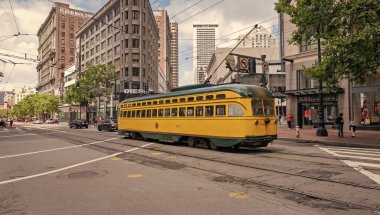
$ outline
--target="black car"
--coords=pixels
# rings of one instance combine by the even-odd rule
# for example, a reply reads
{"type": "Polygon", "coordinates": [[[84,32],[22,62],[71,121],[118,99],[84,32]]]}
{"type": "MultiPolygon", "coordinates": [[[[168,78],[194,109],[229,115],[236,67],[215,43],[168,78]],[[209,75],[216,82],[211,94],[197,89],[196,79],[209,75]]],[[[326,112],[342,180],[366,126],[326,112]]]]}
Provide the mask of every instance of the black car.
{"type": "Polygon", "coordinates": [[[69,127],[72,128],[78,128],[76,129],[83,128],[88,128],[88,123],[86,121],[80,120],[74,120],[70,122],[69,123],[69,127]]]}
{"type": "Polygon", "coordinates": [[[100,131],[104,130],[107,131],[111,131],[118,130],[117,120],[115,119],[107,119],[109,120],[105,120],[98,125],[98,130],[100,131]]]}

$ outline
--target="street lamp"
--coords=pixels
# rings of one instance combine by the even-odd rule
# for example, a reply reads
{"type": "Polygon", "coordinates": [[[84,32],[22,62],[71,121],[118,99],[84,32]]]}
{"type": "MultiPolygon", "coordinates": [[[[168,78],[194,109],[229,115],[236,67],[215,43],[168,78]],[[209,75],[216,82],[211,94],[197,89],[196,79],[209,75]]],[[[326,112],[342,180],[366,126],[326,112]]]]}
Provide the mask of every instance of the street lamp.
{"type": "MultiPolygon", "coordinates": [[[[323,96],[322,91],[323,87],[321,78],[320,80],[319,78],[319,101],[318,126],[316,133],[317,136],[328,136],[328,133],[325,127],[324,116],[323,96]]],[[[319,29],[318,31],[318,38],[317,42],[318,56],[318,64],[322,63],[321,62],[321,47],[319,33],[319,29]]]]}

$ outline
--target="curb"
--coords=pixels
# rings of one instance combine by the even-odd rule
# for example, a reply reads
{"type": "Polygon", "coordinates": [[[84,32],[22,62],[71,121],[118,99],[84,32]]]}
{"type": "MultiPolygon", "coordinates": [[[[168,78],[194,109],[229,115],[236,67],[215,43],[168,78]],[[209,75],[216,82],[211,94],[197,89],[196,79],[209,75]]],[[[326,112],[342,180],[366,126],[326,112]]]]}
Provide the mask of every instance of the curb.
{"type": "Polygon", "coordinates": [[[376,149],[380,149],[380,142],[379,144],[375,144],[357,143],[337,142],[333,141],[328,141],[310,140],[305,139],[287,138],[277,138],[277,140],[293,141],[297,143],[311,143],[323,145],[328,146],[335,146],[346,147],[365,148],[376,149]]]}

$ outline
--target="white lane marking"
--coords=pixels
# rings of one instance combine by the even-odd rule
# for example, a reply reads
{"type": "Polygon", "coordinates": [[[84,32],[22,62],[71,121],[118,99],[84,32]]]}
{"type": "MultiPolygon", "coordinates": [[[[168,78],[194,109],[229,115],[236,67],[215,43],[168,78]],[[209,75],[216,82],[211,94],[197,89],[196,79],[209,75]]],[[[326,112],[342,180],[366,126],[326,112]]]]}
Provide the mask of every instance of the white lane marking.
{"type": "Polygon", "coordinates": [[[0,138],[7,138],[12,137],[25,136],[29,136],[38,135],[33,133],[29,133],[27,134],[18,135],[4,136],[0,136],[0,138]]]}
{"type": "Polygon", "coordinates": [[[0,185],[2,185],[16,182],[34,178],[47,175],[54,173],[60,172],[65,170],[70,169],[87,164],[110,158],[116,156],[133,151],[138,150],[136,149],[144,148],[147,146],[154,144],[155,143],[150,143],[142,146],[131,149],[121,152],[116,153],[103,157],[87,161],[69,166],[54,170],[38,174],[27,176],[9,180],[3,181],[0,182],[0,185]]]}
{"type": "Polygon", "coordinates": [[[342,148],[344,149],[338,148],[324,147],[330,150],[339,151],[346,152],[350,151],[348,152],[361,152],[376,153],[380,153],[380,150],[372,149],[363,148],[361,149],[350,149],[342,148]]]}
{"type": "Polygon", "coordinates": [[[337,147],[329,146],[327,147],[323,147],[325,148],[335,150],[356,150],[361,151],[365,150],[366,151],[371,151],[380,152],[380,150],[378,149],[361,148],[353,147],[337,147]]]}
{"type": "Polygon", "coordinates": [[[342,160],[343,162],[349,166],[353,167],[356,170],[368,177],[372,180],[376,182],[378,184],[380,184],[380,175],[374,173],[363,168],[363,166],[375,167],[380,168],[380,164],[371,164],[359,162],[355,162],[347,160],[342,160]]]}
{"type": "Polygon", "coordinates": [[[63,147],[51,149],[44,150],[31,152],[19,154],[8,155],[4,156],[0,156],[0,159],[16,157],[22,156],[35,154],[47,152],[62,150],[68,149],[81,147],[84,146],[91,145],[108,141],[116,139],[120,139],[118,138],[111,138],[102,141],[98,141],[86,144],[75,145],[73,146],[63,147]]]}
{"type": "MultiPolygon", "coordinates": [[[[329,149],[321,147],[318,147],[322,150],[325,151],[330,154],[337,157],[351,158],[358,159],[369,160],[373,160],[380,161],[380,158],[367,157],[351,155],[341,154],[338,153],[342,152],[344,151],[333,151],[329,149]]],[[[355,153],[349,152],[345,152],[348,153],[354,154],[355,153]]]]}

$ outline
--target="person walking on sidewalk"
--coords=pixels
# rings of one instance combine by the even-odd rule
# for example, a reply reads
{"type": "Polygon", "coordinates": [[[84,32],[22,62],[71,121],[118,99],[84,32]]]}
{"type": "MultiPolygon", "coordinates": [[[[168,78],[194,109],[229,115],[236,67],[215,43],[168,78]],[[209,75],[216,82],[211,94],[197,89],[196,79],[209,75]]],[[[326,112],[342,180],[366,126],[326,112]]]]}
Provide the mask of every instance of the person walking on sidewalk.
{"type": "Polygon", "coordinates": [[[342,116],[343,118],[343,113],[340,113],[338,117],[336,118],[336,122],[338,129],[338,137],[343,137],[341,138],[345,137],[343,135],[343,128],[344,122],[342,116]]]}
{"type": "Polygon", "coordinates": [[[288,129],[289,131],[292,127],[292,116],[289,112],[286,117],[286,120],[288,125],[288,129]]]}

